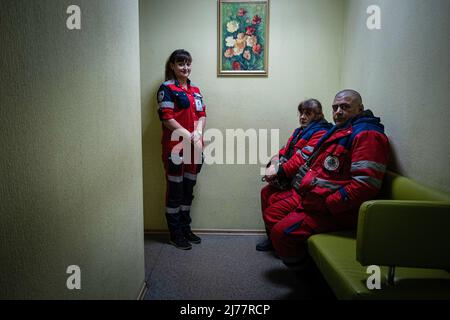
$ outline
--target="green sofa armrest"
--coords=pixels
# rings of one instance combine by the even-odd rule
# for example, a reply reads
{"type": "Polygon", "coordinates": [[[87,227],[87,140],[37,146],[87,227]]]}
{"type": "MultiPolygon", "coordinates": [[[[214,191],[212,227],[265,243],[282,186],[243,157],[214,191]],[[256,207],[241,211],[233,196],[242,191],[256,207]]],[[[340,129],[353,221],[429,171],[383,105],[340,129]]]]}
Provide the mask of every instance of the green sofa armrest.
{"type": "Polygon", "coordinates": [[[450,202],[426,201],[375,200],[364,202],[360,208],[358,222],[356,252],[356,259],[364,266],[370,265],[432,268],[450,270],[450,202]]]}

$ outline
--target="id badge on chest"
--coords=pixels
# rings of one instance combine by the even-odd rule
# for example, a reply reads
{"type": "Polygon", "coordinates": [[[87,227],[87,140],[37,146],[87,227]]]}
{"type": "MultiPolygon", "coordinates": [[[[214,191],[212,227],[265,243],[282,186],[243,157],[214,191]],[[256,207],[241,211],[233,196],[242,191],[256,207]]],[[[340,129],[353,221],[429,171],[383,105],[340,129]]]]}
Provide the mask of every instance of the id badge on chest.
{"type": "Polygon", "coordinates": [[[195,98],[196,111],[200,112],[201,110],[202,112],[203,108],[202,102],[199,98],[195,98]]]}

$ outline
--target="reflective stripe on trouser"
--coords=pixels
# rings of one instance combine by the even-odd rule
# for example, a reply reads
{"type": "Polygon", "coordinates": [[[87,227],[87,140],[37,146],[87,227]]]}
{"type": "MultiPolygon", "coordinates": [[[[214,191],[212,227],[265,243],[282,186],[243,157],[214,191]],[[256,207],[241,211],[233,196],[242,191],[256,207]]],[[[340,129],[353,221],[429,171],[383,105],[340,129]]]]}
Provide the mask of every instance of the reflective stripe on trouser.
{"type": "Polygon", "coordinates": [[[183,229],[189,230],[191,221],[190,210],[193,198],[193,189],[197,181],[187,178],[183,175],[178,177],[181,179],[173,179],[173,177],[167,176],[166,210],[166,217],[169,229],[172,232],[176,232],[183,229]]]}
{"type": "Polygon", "coordinates": [[[170,157],[164,162],[164,167],[166,171],[166,180],[167,184],[166,197],[166,217],[168,228],[171,233],[178,233],[186,229],[190,229],[191,218],[190,215],[190,209],[193,198],[193,189],[196,183],[197,173],[201,170],[201,165],[193,164],[174,164],[170,157]]]}
{"type": "Polygon", "coordinates": [[[166,195],[166,214],[165,214],[169,231],[173,233],[179,232],[180,230],[181,219],[180,208],[183,197],[183,181],[182,176],[176,176],[166,175],[167,188],[166,195]]]}
{"type": "Polygon", "coordinates": [[[180,226],[183,231],[190,231],[190,225],[192,220],[190,216],[190,210],[194,196],[193,195],[193,189],[196,183],[196,174],[185,173],[183,177],[183,197],[180,208],[180,215],[181,217],[180,222],[180,226]]]}

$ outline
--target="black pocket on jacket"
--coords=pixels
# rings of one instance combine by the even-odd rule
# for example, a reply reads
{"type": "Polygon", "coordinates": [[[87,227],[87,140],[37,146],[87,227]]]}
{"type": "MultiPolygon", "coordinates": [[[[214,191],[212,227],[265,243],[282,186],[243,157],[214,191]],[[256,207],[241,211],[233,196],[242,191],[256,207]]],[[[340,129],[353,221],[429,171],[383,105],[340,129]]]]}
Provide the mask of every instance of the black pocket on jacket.
{"type": "Polygon", "coordinates": [[[190,107],[190,102],[188,97],[186,93],[182,92],[174,92],[176,103],[177,101],[177,105],[179,108],[186,109],[190,107]]]}

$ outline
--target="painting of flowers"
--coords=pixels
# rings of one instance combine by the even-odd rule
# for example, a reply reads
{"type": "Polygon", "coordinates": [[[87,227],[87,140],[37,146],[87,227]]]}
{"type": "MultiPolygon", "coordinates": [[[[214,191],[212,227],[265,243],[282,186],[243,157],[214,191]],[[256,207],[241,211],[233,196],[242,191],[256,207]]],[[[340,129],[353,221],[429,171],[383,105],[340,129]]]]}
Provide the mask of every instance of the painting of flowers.
{"type": "Polygon", "coordinates": [[[218,28],[219,33],[218,38],[218,76],[235,75],[255,75],[268,76],[268,38],[269,16],[269,0],[263,0],[244,1],[236,0],[219,0],[218,21],[219,21],[218,28]]]}

